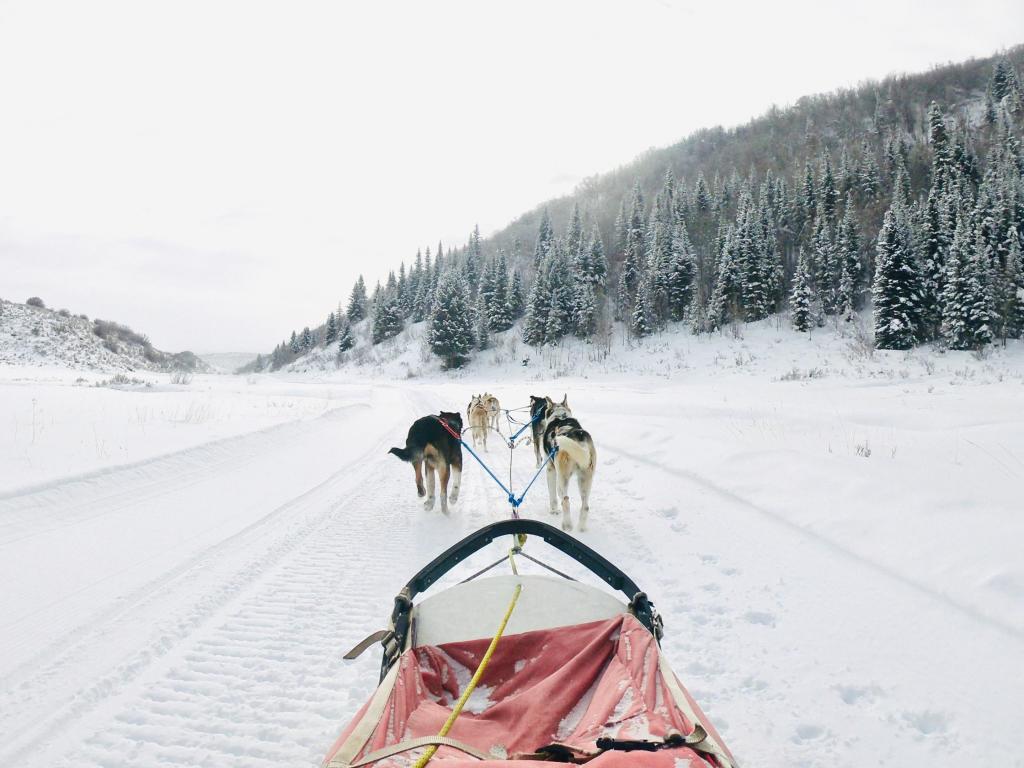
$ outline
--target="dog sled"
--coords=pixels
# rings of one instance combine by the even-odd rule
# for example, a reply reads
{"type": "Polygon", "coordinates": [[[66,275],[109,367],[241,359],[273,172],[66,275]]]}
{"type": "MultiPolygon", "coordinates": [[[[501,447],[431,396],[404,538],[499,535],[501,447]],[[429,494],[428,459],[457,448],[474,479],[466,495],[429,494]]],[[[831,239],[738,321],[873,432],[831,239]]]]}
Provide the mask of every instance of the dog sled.
{"type": "Polygon", "coordinates": [[[379,687],[341,734],[324,759],[323,768],[422,768],[428,764],[446,768],[525,768],[543,761],[582,764],[597,768],[672,768],[695,767],[732,768],[737,764],[712,725],[670,669],[660,647],[662,623],[651,601],[625,573],[593,550],[556,528],[536,520],[513,519],[486,526],[448,549],[414,576],[396,597],[388,628],[370,636],[345,657],[353,658],[379,642],[384,647],[379,687]],[[540,539],[577,561],[618,594],[574,580],[515,547],[510,552],[513,574],[489,575],[505,558],[462,582],[420,600],[419,596],[460,562],[501,536],[540,539]],[[518,574],[513,557],[525,557],[548,568],[554,575],[518,574]]]}

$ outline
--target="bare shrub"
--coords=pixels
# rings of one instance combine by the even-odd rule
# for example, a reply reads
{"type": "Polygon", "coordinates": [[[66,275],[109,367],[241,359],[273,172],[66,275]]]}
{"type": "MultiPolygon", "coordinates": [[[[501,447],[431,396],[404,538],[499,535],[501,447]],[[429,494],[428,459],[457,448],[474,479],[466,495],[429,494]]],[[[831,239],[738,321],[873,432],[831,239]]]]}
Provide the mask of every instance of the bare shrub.
{"type": "Polygon", "coordinates": [[[192,382],[193,377],[191,373],[186,371],[174,371],[170,376],[170,384],[186,386],[192,382]]]}
{"type": "Polygon", "coordinates": [[[45,303],[41,298],[37,296],[32,296],[25,301],[28,306],[39,308],[45,308],[45,303]]]}

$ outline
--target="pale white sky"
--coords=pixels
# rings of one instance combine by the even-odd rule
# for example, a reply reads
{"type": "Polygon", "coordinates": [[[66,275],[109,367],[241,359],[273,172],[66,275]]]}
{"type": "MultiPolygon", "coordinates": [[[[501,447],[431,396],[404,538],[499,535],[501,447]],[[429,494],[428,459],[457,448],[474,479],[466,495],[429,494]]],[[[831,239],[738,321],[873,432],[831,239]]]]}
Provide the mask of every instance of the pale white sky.
{"type": "Polygon", "coordinates": [[[619,166],[651,146],[671,144],[698,127],[744,122],[772,105],[888,74],[978,56],[1024,41],[1024,4],[1020,0],[787,2],[730,3],[659,0],[596,2],[240,2],[61,2],[0,0],[0,296],[17,301],[39,294],[50,305],[128,323],[168,351],[266,351],[295,327],[321,322],[362,271],[371,284],[421,246],[463,242],[475,222],[488,234],[549,197],[567,193],[584,177],[619,166]]]}

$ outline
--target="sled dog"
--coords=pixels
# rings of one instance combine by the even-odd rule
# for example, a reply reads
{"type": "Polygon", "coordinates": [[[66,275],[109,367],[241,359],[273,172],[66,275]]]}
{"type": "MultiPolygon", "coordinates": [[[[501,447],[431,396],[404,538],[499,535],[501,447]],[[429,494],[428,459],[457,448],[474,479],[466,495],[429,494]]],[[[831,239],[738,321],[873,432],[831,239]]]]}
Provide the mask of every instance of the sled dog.
{"type": "Polygon", "coordinates": [[[456,433],[462,433],[462,419],[459,413],[441,411],[438,416],[432,415],[417,419],[408,430],[405,448],[392,447],[389,452],[403,461],[412,463],[415,473],[415,481],[418,497],[426,496],[425,510],[432,510],[435,503],[435,470],[440,478],[441,511],[448,515],[448,477],[452,478],[451,503],[458,501],[461,481],[462,463],[461,443],[444,428],[441,419],[456,433]],[[423,468],[426,472],[426,487],[424,487],[423,468]]]}
{"type": "Polygon", "coordinates": [[[561,499],[562,529],[568,531],[572,529],[568,492],[568,483],[572,476],[576,475],[581,501],[578,522],[579,531],[585,531],[589,506],[589,498],[596,466],[596,450],[591,436],[572,415],[565,395],[560,403],[555,404],[550,398],[545,398],[545,415],[543,419],[543,449],[546,457],[557,446],[557,452],[547,467],[547,476],[551,514],[558,514],[558,499],[561,499]]]}
{"type": "Polygon", "coordinates": [[[545,396],[536,396],[530,395],[530,411],[532,442],[535,454],[537,468],[540,468],[542,461],[542,443],[546,405],[549,399],[545,396]]]}
{"type": "Polygon", "coordinates": [[[496,430],[498,429],[498,425],[501,408],[498,398],[494,395],[485,392],[483,396],[483,402],[489,415],[490,421],[490,426],[496,430]]]}
{"type": "Polygon", "coordinates": [[[487,438],[490,419],[487,407],[485,403],[485,395],[473,395],[467,407],[467,420],[469,424],[474,448],[478,445],[478,442],[482,442],[486,452],[487,448],[487,438]]]}

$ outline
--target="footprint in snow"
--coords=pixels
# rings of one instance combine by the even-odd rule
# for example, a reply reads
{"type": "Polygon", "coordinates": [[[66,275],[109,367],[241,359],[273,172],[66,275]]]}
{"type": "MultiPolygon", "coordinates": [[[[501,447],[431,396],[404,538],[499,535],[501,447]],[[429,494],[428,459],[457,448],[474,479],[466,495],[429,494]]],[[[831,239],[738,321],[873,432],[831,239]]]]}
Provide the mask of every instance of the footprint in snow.
{"type": "Polygon", "coordinates": [[[772,627],[775,627],[775,615],[769,612],[749,611],[742,616],[748,623],[772,627]]]}
{"type": "Polygon", "coordinates": [[[667,519],[675,519],[678,515],[678,507],[668,507],[656,510],[657,514],[667,519]]]}
{"type": "Polygon", "coordinates": [[[928,736],[945,733],[949,729],[950,719],[948,714],[942,712],[930,710],[925,710],[917,712],[902,712],[902,718],[906,724],[923,736],[928,736]]]}
{"type": "Polygon", "coordinates": [[[814,724],[805,724],[798,725],[791,739],[794,743],[801,744],[816,740],[825,734],[825,730],[821,726],[814,724]]]}
{"type": "Polygon", "coordinates": [[[710,565],[717,564],[718,560],[718,556],[708,554],[700,555],[701,562],[706,565],[710,565]]]}
{"type": "Polygon", "coordinates": [[[850,706],[858,703],[862,700],[869,702],[883,695],[882,689],[876,685],[866,686],[840,685],[835,687],[842,701],[850,706]]]}
{"type": "Polygon", "coordinates": [[[721,568],[720,571],[723,575],[730,576],[734,576],[739,574],[740,570],[736,568],[732,567],[721,568]]]}

